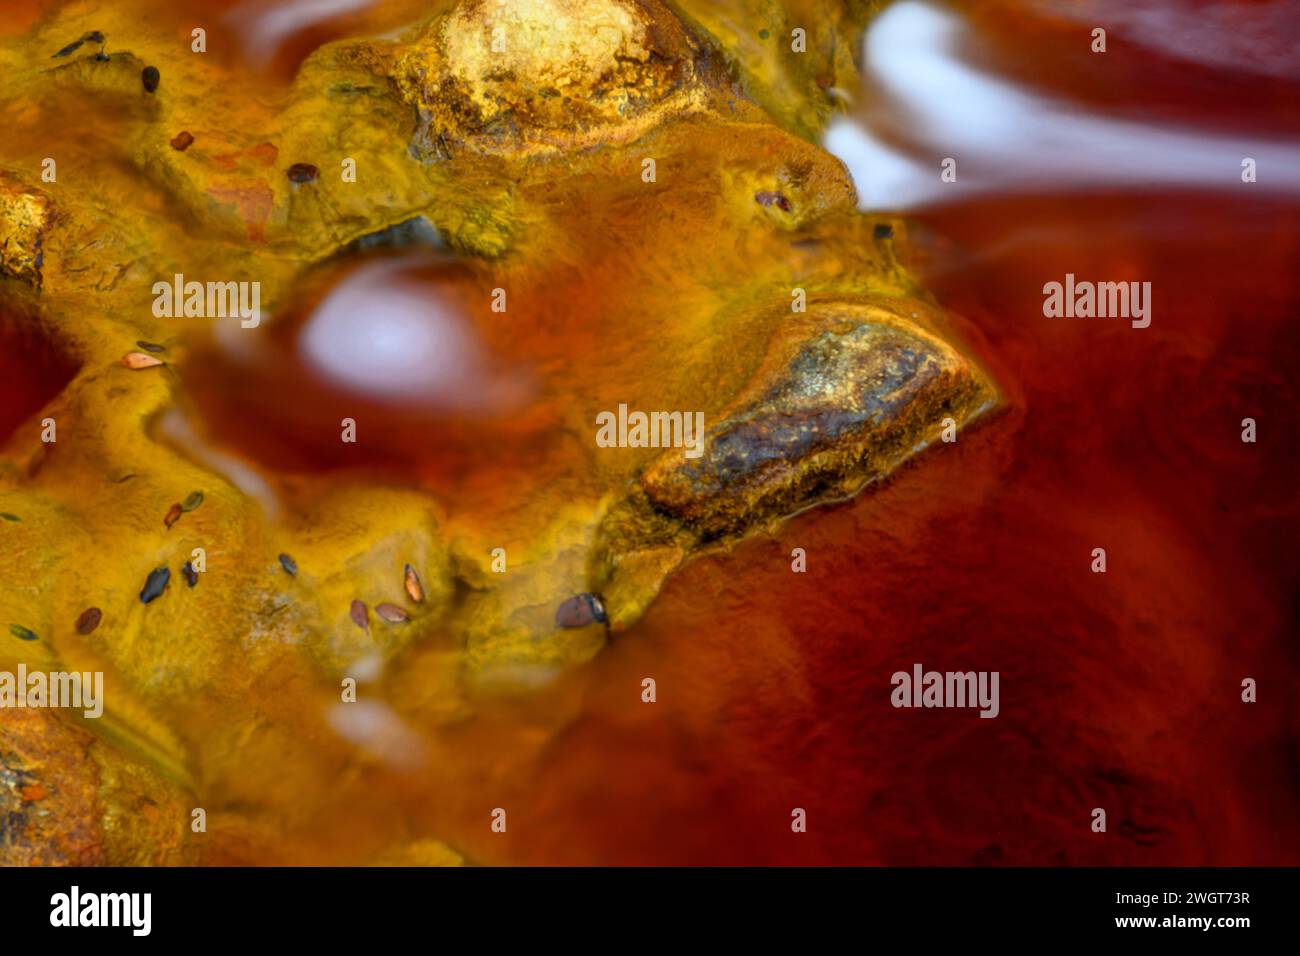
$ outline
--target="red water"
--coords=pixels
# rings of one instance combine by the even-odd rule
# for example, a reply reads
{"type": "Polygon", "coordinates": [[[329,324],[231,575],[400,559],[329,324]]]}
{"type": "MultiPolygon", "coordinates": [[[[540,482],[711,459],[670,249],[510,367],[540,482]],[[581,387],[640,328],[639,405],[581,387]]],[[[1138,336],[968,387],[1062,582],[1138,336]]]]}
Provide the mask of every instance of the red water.
{"type": "MultiPolygon", "coordinates": [[[[477,716],[435,734],[432,767],[420,776],[369,778],[365,800],[344,780],[301,819],[305,859],[337,861],[358,850],[362,832],[380,846],[395,838],[437,836],[480,863],[1293,864],[1300,860],[1300,718],[1295,690],[1300,631],[1297,475],[1300,207],[1272,192],[1071,192],[1015,198],[996,194],[919,212],[910,234],[915,268],[945,306],[964,318],[966,338],[1008,394],[1000,415],[910,463],[885,486],[693,562],[670,581],[645,618],[587,665],[531,696],[480,703],[477,716]],[[919,662],[929,669],[1000,671],[1001,715],[984,721],[972,710],[898,710],[890,706],[891,674],[919,662]],[[1044,318],[1041,286],[1070,272],[1082,279],[1152,282],[1152,326],[1134,330],[1124,320],[1044,318]],[[508,833],[490,832],[491,808],[509,809],[508,833]],[[807,551],[807,573],[791,573],[790,550],[807,551]],[[1241,681],[1258,680],[1258,703],[1241,701],[1241,681]],[[641,702],[642,678],[656,679],[658,702],[641,702]],[[792,809],[807,810],[807,833],[791,832],[792,809]],[[1244,417],[1257,420],[1258,442],[1241,442],[1244,417]],[[1107,833],[1091,831],[1093,808],[1107,810],[1107,833]],[[1107,573],[1090,571],[1096,547],[1107,549],[1107,573]]],[[[1090,100],[1122,105],[1126,115],[1271,130],[1300,113],[1300,77],[1264,80],[1150,51],[1100,78],[1038,68],[1069,60],[1077,35],[1049,21],[1014,18],[1024,7],[999,2],[975,19],[1008,71],[1090,100]],[[1224,82],[1208,107],[1197,100],[1210,75],[1224,82]]],[[[4,363],[0,388],[39,397],[4,363]]]]}
{"type": "Polygon", "coordinates": [[[31,316],[16,311],[0,312],[0,443],[5,442],[19,426],[32,420],[33,416],[60,393],[77,372],[77,365],[58,345],[40,334],[31,316]]]}
{"type": "MultiPolygon", "coordinates": [[[[942,302],[970,322],[969,338],[1010,395],[1001,417],[910,464],[885,487],[844,506],[821,509],[684,569],[641,622],[584,670],[539,697],[477,720],[446,739],[451,770],[404,797],[407,812],[485,863],[1294,864],[1300,856],[1296,675],[1300,628],[1297,473],[1300,209],[1274,194],[1230,192],[1071,193],[996,196],[934,208],[917,218],[915,266],[942,302]],[[939,670],[999,670],[1002,714],[992,721],[963,710],[896,710],[889,705],[890,675],[917,662],[939,670]],[[1070,272],[1082,279],[1152,282],[1152,326],[1137,330],[1121,319],[1045,319],[1041,286],[1070,272]],[[512,809],[509,834],[489,833],[484,800],[512,809]],[[791,548],[807,550],[808,573],[791,573],[791,548]],[[641,680],[656,678],[658,703],[640,702],[641,680]],[[791,832],[791,809],[807,810],[808,833],[791,832]],[[1092,574],[1092,550],[1106,548],[1108,572],[1092,574]],[[1242,702],[1242,679],[1258,681],[1258,703],[1242,702]],[[1242,419],[1257,420],[1258,442],[1242,443],[1242,419]],[[1093,808],[1107,810],[1107,833],[1092,832],[1093,808]]],[[[1193,112],[1165,89],[1143,101],[1145,76],[1176,74],[1178,62],[1152,55],[1105,81],[1133,115],[1175,120],[1193,112]]],[[[1248,125],[1268,132],[1282,102],[1297,116],[1300,85],[1271,80],[1248,125]]],[[[1046,61],[1078,38],[1044,27],[1022,55],[1046,61]]],[[[1009,51],[1028,26],[1003,16],[982,26],[1009,51]]]]}

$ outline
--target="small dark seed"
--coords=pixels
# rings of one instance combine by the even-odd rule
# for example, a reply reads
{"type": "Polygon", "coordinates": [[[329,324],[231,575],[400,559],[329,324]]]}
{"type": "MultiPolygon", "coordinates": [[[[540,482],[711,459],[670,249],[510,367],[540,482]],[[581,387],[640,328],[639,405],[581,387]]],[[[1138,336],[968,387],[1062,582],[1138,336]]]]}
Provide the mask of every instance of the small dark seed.
{"type": "Polygon", "coordinates": [[[285,572],[292,576],[296,576],[298,569],[296,562],[291,556],[285,553],[281,553],[278,557],[280,564],[285,572]]]}
{"type": "Polygon", "coordinates": [[[12,624],[9,627],[10,632],[19,639],[26,641],[35,641],[39,639],[37,634],[29,629],[20,625],[12,624]]]}
{"type": "Polygon", "coordinates": [[[202,504],[204,500],[204,494],[200,491],[195,491],[185,498],[181,506],[184,512],[189,512],[194,510],[202,504]]]}
{"type": "Polygon", "coordinates": [[[425,596],[422,584],[416,571],[410,564],[406,564],[404,568],[404,586],[406,591],[413,602],[417,603],[423,603],[425,596]]]}
{"type": "Polygon", "coordinates": [[[184,510],[181,504],[178,503],[171,506],[164,519],[165,526],[170,529],[182,515],[184,510]]]}
{"type": "Polygon", "coordinates": [[[169,582],[170,572],[166,566],[162,566],[149,573],[145,586],[140,593],[140,599],[142,603],[149,603],[161,595],[169,582]]]}
{"type": "Polygon", "coordinates": [[[182,573],[186,581],[187,585],[191,588],[195,587],[198,581],[198,573],[193,567],[191,562],[187,561],[182,567],[182,573]]]}
{"type": "Polygon", "coordinates": [[[57,58],[66,56],[73,52],[82,46],[84,42],[84,39],[80,39],[69,44],[54,54],[51,58],[57,58]]]}
{"type": "Polygon", "coordinates": [[[376,613],[384,620],[393,623],[401,623],[409,620],[408,614],[399,606],[389,603],[381,603],[375,607],[376,613]]]}
{"type": "Polygon", "coordinates": [[[101,50],[95,54],[94,59],[100,62],[105,62],[110,59],[109,55],[101,50]]]}
{"type": "Polygon", "coordinates": [[[318,169],[313,165],[305,163],[294,163],[287,171],[288,178],[293,182],[298,183],[304,183],[314,181],[318,175],[318,169]]]}
{"type": "Polygon", "coordinates": [[[136,478],[138,476],[134,473],[129,473],[115,480],[115,483],[123,483],[129,480],[136,478]]]}
{"type": "Polygon", "coordinates": [[[187,131],[181,131],[170,141],[170,145],[175,149],[179,151],[185,151],[194,141],[194,136],[187,131]]]}
{"type": "Polygon", "coordinates": [[[93,632],[98,626],[102,617],[102,611],[96,607],[91,607],[82,612],[78,618],[76,624],[76,629],[79,634],[83,635],[87,635],[93,632]]]}
{"type": "Polygon", "coordinates": [[[5,512],[0,514],[0,518],[12,522],[21,522],[21,518],[19,516],[5,512]]]}
{"type": "Polygon", "coordinates": [[[556,614],[556,624],[563,628],[572,628],[585,626],[594,622],[606,623],[608,619],[601,599],[596,595],[585,593],[571,597],[560,605],[556,614]]]}
{"type": "Polygon", "coordinates": [[[158,88],[160,80],[160,72],[155,66],[148,66],[143,69],[141,76],[143,86],[146,92],[153,94],[158,88]]]}
{"type": "Polygon", "coordinates": [[[361,628],[368,631],[369,629],[368,611],[365,603],[359,600],[352,600],[350,608],[350,615],[353,621],[361,628]]]}
{"type": "Polygon", "coordinates": [[[785,196],[777,192],[765,191],[761,191],[755,194],[756,201],[761,205],[768,207],[775,205],[783,211],[788,212],[791,210],[791,204],[785,196]]]}
{"type": "Polygon", "coordinates": [[[165,347],[161,345],[141,340],[136,342],[138,347],[152,353],[157,353],[165,351],[165,347]]]}
{"type": "Polygon", "coordinates": [[[83,39],[96,43],[102,44],[105,39],[104,34],[99,30],[88,32],[83,39]]]}
{"type": "Polygon", "coordinates": [[[893,237],[893,226],[888,223],[877,223],[874,227],[874,237],[878,239],[889,238],[893,237]]]}

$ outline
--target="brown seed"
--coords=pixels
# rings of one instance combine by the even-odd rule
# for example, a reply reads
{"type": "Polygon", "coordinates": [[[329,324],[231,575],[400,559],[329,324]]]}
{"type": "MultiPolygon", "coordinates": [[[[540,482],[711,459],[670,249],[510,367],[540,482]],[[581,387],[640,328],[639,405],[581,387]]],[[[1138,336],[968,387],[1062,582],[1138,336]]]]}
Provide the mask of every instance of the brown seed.
{"type": "Polygon", "coordinates": [[[383,620],[394,623],[401,623],[409,620],[408,614],[399,606],[389,603],[382,603],[376,606],[375,611],[383,620]]]}
{"type": "Polygon", "coordinates": [[[161,360],[151,355],[141,352],[128,352],[121,360],[121,364],[130,369],[137,370],[158,366],[164,364],[161,360]]]}
{"type": "Polygon", "coordinates": [[[791,205],[788,199],[783,195],[777,192],[767,191],[759,191],[755,196],[756,201],[761,205],[767,207],[775,205],[783,211],[788,212],[791,210],[791,205]]]}
{"type": "Polygon", "coordinates": [[[410,564],[406,564],[404,571],[404,583],[406,592],[413,602],[418,604],[423,603],[425,596],[421,581],[415,570],[410,564]]]}
{"type": "Polygon", "coordinates": [[[365,603],[359,600],[352,600],[350,610],[350,615],[353,621],[361,628],[368,631],[369,627],[368,611],[365,603]]]}
{"type": "Polygon", "coordinates": [[[171,146],[178,151],[185,151],[194,141],[194,136],[187,131],[180,131],[170,142],[171,146]]]}
{"type": "Polygon", "coordinates": [[[164,519],[164,522],[167,528],[171,528],[184,512],[182,505],[178,503],[172,505],[164,519]]]}
{"type": "Polygon", "coordinates": [[[295,163],[289,167],[287,174],[289,179],[295,183],[304,183],[314,181],[318,176],[319,171],[314,165],[305,163],[295,163]]]}
{"type": "Polygon", "coordinates": [[[83,635],[87,635],[93,632],[98,626],[102,617],[102,611],[96,607],[91,607],[82,612],[78,618],[76,624],[76,629],[79,634],[83,635]]]}
{"type": "Polygon", "coordinates": [[[142,71],[141,77],[143,86],[146,91],[151,94],[155,92],[158,88],[160,80],[160,72],[155,66],[146,66],[142,71]]]}

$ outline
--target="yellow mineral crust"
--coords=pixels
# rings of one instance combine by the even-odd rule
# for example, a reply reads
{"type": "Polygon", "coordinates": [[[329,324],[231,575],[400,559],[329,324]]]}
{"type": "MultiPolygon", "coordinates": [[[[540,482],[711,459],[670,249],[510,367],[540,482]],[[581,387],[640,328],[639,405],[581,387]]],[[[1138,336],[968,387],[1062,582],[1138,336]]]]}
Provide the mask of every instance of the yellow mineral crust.
{"type": "MultiPolygon", "coordinates": [[[[393,78],[406,99],[418,107],[422,124],[416,141],[427,155],[445,154],[466,143],[485,150],[575,149],[605,140],[629,141],[668,112],[700,108],[706,97],[704,45],[686,31],[676,16],[657,0],[476,0],[459,5],[398,53],[393,78]]],[[[724,75],[713,69],[711,79],[715,83],[724,75]]]]}
{"type": "Polygon", "coordinates": [[[849,84],[862,3],[625,0],[433,3],[397,40],[358,36],[316,48],[287,87],[268,86],[216,54],[191,52],[189,19],[145,0],[65,5],[0,46],[0,112],[7,124],[0,166],[0,331],[15,326],[67,359],[72,379],[5,438],[1,459],[0,524],[0,665],[104,671],[107,689],[102,720],[50,716],[0,724],[0,810],[21,814],[20,841],[0,861],[207,862],[456,862],[458,840],[428,808],[464,796],[443,776],[448,728],[478,728],[485,683],[538,684],[602,651],[609,637],[602,621],[561,628],[556,607],[579,592],[603,592],[613,625],[631,626],[682,562],[889,473],[951,417],[966,426],[993,388],[957,345],[962,327],[930,308],[894,251],[908,240],[902,222],[879,240],[842,165],[804,134],[836,107],[823,82],[849,84]],[[381,416],[362,421],[353,472],[281,470],[224,445],[199,401],[194,360],[219,339],[252,349],[271,340],[313,276],[354,258],[356,241],[417,217],[435,231],[483,304],[471,334],[539,387],[533,411],[546,426],[517,443],[483,438],[452,479],[368,471],[381,416]],[[713,451],[693,464],[655,449],[595,447],[593,417],[624,402],[638,408],[702,410],[712,440],[741,449],[742,468],[713,451]],[[196,281],[260,282],[262,323],[155,314],[150,288],[178,273],[196,281]],[[786,447],[743,432],[787,416],[809,425],[786,447]],[[90,44],[58,59],[51,55],[91,30],[104,33],[107,60],[90,44]],[[862,420],[822,443],[804,439],[840,414],[862,420]],[[862,417],[872,396],[891,406],[880,430],[862,417]],[[191,587],[181,569],[202,547],[208,564],[191,587]],[[140,594],[160,567],[171,577],[148,604],[140,594]],[[808,53],[790,54],[790,31],[806,23],[808,53]],[[495,287],[510,290],[508,314],[487,311],[495,287]],[[808,316],[789,311],[793,285],[808,293],[808,316]],[[362,707],[340,701],[343,680],[355,679],[362,707]],[[140,86],[145,64],[162,75],[153,94],[140,86]],[[205,835],[188,829],[197,807],[208,811],[205,835]],[[90,607],[103,615],[92,633],[77,627],[90,607]],[[123,365],[130,352],[156,357],[158,366],[123,365]],[[43,419],[57,420],[58,442],[41,441],[43,419]],[[57,158],[57,180],[41,180],[43,158],[57,158]],[[657,179],[642,179],[643,158],[656,158],[657,179]],[[173,513],[197,491],[202,505],[173,513]],[[299,163],[318,175],[290,178],[299,163]]]}
{"type": "Polygon", "coordinates": [[[39,286],[41,282],[42,246],[46,231],[54,219],[53,207],[48,197],[34,190],[28,189],[0,173],[0,273],[39,286]]]}

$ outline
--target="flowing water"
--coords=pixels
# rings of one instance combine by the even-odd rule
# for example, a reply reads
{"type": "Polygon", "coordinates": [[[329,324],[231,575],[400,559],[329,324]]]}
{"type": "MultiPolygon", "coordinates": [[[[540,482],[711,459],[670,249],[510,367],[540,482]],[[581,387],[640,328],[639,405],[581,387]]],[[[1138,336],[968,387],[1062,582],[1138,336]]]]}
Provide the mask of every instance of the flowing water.
{"type": "MultiPolygon", "coordinates": [[[[482,863],[1259,864],[1294,862],[1300,852],[1300,717],[1295,687],[1300,621],[1297,370],[1300,365],[1300,26],[1291,3],[1102,2],[1079,6],[1014,0],[946,6],[899,0],[873,24],[862,46],[863,89],[838,92],[847,105],[823,141],[849,167],[864,211],[908,217],[898,245],[1004,391],[1008,407],[942,454],[922,455],[879,488],[696,560],[672,578],[644,618],[593,659],[526,694],[483,695],[469,719],[417,727],[418,773],[396,769],[337,780],[305,769],[297,785],[333,787],[299,818],[282,815],[298,861],[347,862],[400,839],[432,835],[482,863]],[[890,675],[918,663],[937,670],[999,670],[1002,713],[993,721],[966,710],[898,710],[890,706],[890,675]],[[1127,319],[1044,316],[1044,284],[1077,279],[1150,283],[1150,326],[1136,329],[1127,319]],[[490,833],[485,808],[510,807],[509,836],[490,833]],[[1111,832],[1103,839],[1089,829],[1092,808],[1107,807],[1111,832]],[[1090,52],[1091,28],[1110,27],[1108,52],[1090,52]],[[1259,703],[1240,702],[1244,677],[1259,680],[1259,703]],[[808,833],[791,832],[791,809],[807,810],[808,833]],[[806,549],[807,573],[791,574],[790,551],[806,549]],[[643,678],[657,680],[658,702],[641,703],[643,678]],[[1094,548],[1106,549],[1107,573],[1091,573],[1094,548]],[[1242,182],[1243,158],[1256,160],[1257,182],[1242,182]],[[1257,422],[1258,441],[1242,443],[1244,418],[1257,422]],[[940,178],[943,159],[956,159],[956,181],[940,178]]],[[[435,303],[410,288],[481,289],[482,277],[433,253],[428,261],[367,260],[276,327],[296,373],[230,354],[203,354],[184,372],[215,432],[267,467],[336,468],[339,446],[267,411],[333,403],[341,387],[392,413],[386,427],[397,468],[491,516],[491,495],[524,494],[516,459],[490,460],[487,478],[464,475],[482,442],[431,423],[475,383],[475,414],[513,408],[565,363],[596,362],[602,343],[523,331],[483,345],[467,333],[455,295],[435,303]],[[356,333],[366,315],[382,322],[383,335],[356,333]],[[436,358],[437,376],[402,377],[436,358]]],[[[192,3],[167,13],[182,30],[189,12],[223,11],[247,84],[285,78],[315,44],[354,31],[382,33],[410,20],[412,4],[192,3]]],[[[13,423],[28,417],[73,371],[54,367],[36,383],[0,386],[23,398],[13,423]]],[[[633,335],[638,306],[611,293],[602,313],[633,335]]],[[[554,423],[545,415],[495,443],[518,452],[554,423]]],[[[600,276],[553,279],[566,292],[615,287],[600,276]]],[[[256,799],[258,780],[229,784],[230,803],[256,799]]],[[[259,859],[257,847],[238,847],[231,860],[259,859]]]]}
{"type": "MultiPolygon", "coordinates": [[[[978,351],[1012,396],[1010,411],[950,456],[931,456],[852,504],[805,514],[768,537],[684,569],[643,621],[554,698],[582,700],[580,715],[520,773],[496,763],[531,811],[519,844],[499,856],[486,836],[476,846],[493,859],[529,862],[1146,863],[1279,863],[1295,857],[1300,715],[1294,689],[1298,628],[1297,367],[1300,360],[1300,66],[1294,5],[1099,3],[1083,14],[1058,4],[990,3],[955,9],[904,2],[885,12],[864,41],[865,88],[826,142],[851,168],[864,207],[912,216],[917,271],[943,304],[975,325],[978,351]],[[938,669],[999,669],[1004,709],[993,723],[964,712],[891,709],[887,676],[918,661],[938,669]],[[1091,280],[1152,283],[1152,324],[1141,330],[1120,319],[1044,318],[1042,286],[1071,274],[1091,280]],[[632,693],[644,675],[657,677],[662,697],[652,711],[632,693]],[[1087,826],[1093,807],[1108,807],[1112,837],[1101,841],[1087,826]],[[1241,679],[1252,676],[1269,690],[1255,706],[1240,703],[1241,679]],[[1108,53],[1092,54],[1089,31],[1113,23],[1108,53]],[[787,555],[795,545],[809,552],[808,574],[790,575],[787,555]],[[809,833],[790,833],[790,808],[808,809],[809,833]],[[940,161],[957,157],[958,182],[940,182],[940,161]],[[1258,182],[1242,183],[1242,157],[1258,161],[1258,182]],[[1095,547],[1107,549],[1107,574],[1089,571],[1095,547]],[[1241,442],[1245,417],[1259,422],[1259,442],[1241,442]]],[[[503,753],[495,729],[475,738],[485,752],[503,753]]]]}

